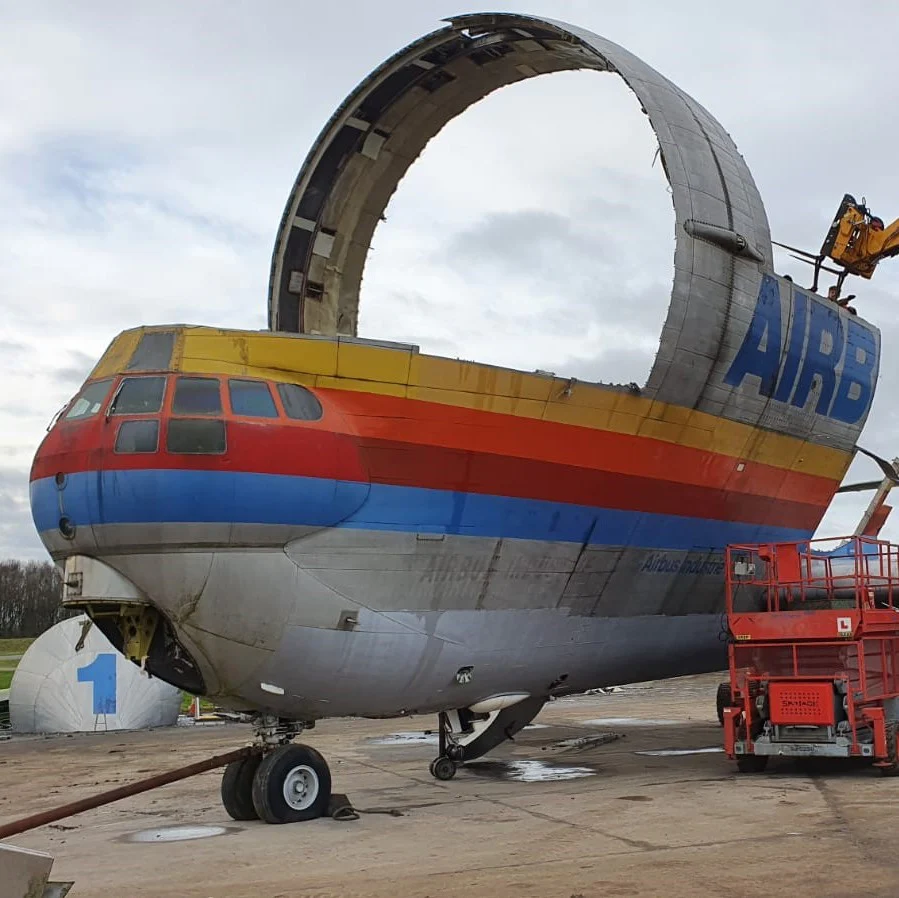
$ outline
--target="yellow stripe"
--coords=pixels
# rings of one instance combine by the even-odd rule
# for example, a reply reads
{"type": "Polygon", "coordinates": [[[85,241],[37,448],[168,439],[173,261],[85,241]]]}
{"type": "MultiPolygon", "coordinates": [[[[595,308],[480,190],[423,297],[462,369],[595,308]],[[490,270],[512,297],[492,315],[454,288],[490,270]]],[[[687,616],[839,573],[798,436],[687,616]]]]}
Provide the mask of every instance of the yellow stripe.
{"type": "Polygon", "coordinates": [[[88,377],[91,380],[99,378],[112,376],[124,370],[138,344],[145,329],[136,329],[121,333],[114,339],[88,377]]]}
{"type": "MultiPolygon", "coordinates": [[[[366,344],[341,339],[184,327],[176,345],[176,371],[251,376],[318,387],[394,396],[640,436],[840,481],[848,468],[853,453],[823,446],[679,406],[666,404],[605,386],[574,382],[558,377],[513,371],[472,362],[418,354],[407,348],[366,344]]],[[[98,365],[93,377],[122,370],[144,329],[121,334],[98,365]]]]}

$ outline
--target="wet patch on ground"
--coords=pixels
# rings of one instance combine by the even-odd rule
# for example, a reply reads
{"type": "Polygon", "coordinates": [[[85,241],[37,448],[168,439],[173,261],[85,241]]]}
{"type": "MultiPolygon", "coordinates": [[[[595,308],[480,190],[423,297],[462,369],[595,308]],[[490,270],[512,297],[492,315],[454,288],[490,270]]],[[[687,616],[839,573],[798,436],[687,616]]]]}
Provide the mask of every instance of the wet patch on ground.
{"type": "Polygon", "coordinates": [[[395,733],[369,739],[367,743],[371,745],[406,745],[421,744],[434,745],[438,744],[438,737],[436,733],[425,731],[419,731],[417,732],[405,732],[395,733]]]}
{"type": "Polygon", "coordinates": [[[652,750],[637,751],[635,754],[650,756],[674,756],[693,755],[711,753],[724,753],[723,747],[705,747],[707,748],[687,749],[674,749],[652,750]]]}
{"type": "Polygon", "coordinates": [[[597,771],[591,768],[556,765],[534,760],[500,761],[479,761],[466,763],[463,769],[468,772],[489,778],[520,782],[554,782],[588,777],[596,775],[597,771]]]}

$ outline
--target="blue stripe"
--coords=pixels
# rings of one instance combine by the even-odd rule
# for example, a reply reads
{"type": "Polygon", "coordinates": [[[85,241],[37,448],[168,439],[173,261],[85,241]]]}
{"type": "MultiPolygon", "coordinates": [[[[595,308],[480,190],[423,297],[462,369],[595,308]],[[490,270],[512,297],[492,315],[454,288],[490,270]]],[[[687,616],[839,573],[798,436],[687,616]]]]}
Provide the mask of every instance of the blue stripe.
{"type": "Polygon", "coordinates": [[[305,477],[217,471],[141,470],[78,473],[69,477],[61,496],[52,477],[33,482],[31,491],[32,511],[38,531],[55,529],[63,512],[78,526],[121,523],[220,522],[321,526],[409,532],[425,532],[666,549],[690,549],[696,547],[722,547],[728,543],[799,540],[811,536],[809,531],[673,515],[598,508],[546,501],[377,484],[373,485],[305,477]]]}

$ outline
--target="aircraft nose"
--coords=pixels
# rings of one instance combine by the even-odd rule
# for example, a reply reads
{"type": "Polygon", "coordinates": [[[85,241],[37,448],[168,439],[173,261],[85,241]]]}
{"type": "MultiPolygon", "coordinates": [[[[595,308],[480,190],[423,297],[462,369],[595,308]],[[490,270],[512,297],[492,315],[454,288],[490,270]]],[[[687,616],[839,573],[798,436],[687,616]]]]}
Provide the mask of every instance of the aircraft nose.
{"type": "Polygon", "coordinates": [[[331,527],[353,514],[366,500],[370,484],[358,447],[339,409],[301,386],[216,376],[151,374],[120,377],[88,384],[48,433],[35,458],[31,478],[31,505],[35,526],[53,557],[138,546],[165,550],[166,544],[221,545],[267,542],[283,544],[309,528],[331,527]]]}
{"type": "Polygon", "coordinates": [[[83,517],[82,510],[85,506],[85,482],[77,480],[70,491],[71,482],[64,472],[57,472],[54,476],[32,480],[30,488],[30,499],[33,520],[40,536],[51,555],[56,555],[60,550],[79,551],[95,547],[90,522],[83,517]],[[75,498],[75,492],[81,492],[80,500],[75,498]]]}
{"type": "Polygon", "coordinates": [[[110,377],[88,383],[56,419],[36,452],[30,475],[30,500],[33,522],[51,556],[58,557],[96,549],[92,526],[97,511],[96,474],[89,473],[94,465],[103,421],[102,409],[112,391],[114,379],[110,377]]]}

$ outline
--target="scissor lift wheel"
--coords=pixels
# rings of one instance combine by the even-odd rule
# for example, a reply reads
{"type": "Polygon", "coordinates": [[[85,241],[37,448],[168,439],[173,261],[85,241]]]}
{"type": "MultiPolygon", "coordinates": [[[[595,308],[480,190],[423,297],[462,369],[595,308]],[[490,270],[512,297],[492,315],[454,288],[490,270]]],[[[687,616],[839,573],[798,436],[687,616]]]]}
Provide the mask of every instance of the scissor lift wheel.
{"type": "Polygon", "coordinates": [[[885,776],[895,776],[899,775],[899,743],[896,742],[899,737],[899,722],[895,721],[887,721],[885,729],[888,757],[888,763],[880,768],[881,774],[885,776]]]}
{"type": "Polygon", "coordinates": [[[768,757],[763,755],[742,755],[737,758],[737,768],[740,773],[761,773],[766,769],[768,761],[768,757]]]}

